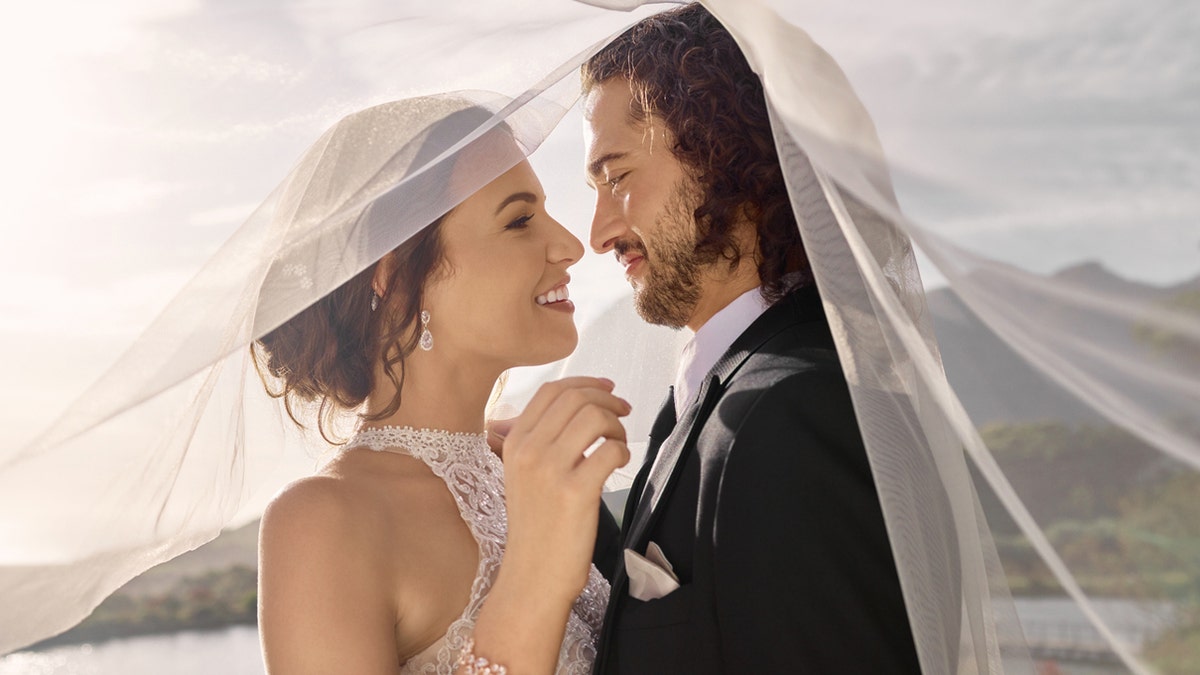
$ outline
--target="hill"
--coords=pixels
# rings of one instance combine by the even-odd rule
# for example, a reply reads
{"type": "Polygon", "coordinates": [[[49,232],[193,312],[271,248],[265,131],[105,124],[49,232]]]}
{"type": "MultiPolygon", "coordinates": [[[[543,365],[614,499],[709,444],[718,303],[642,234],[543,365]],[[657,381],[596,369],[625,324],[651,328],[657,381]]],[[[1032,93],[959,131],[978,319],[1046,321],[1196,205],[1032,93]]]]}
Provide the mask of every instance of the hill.
{"type": "MultiPolygon", "coordinates": [[[[1144,532],[1147,522],[1166,523],[1165,531],[1179,530],[1179,542],[1199,541],[1189,509],[1200,481],[1125,432],[1112,427],[1032,367],[994,335],[950,290],[938,289],[927,295],[948,378],[1028,507],[1076,569],[1112,568],[1114,564],[1095,545],[1144,532]],[[1079,524],[1096,522],[1111,530],[1079,537],[1079,524]],[[1060,471],[1047,476],[1043,459],[1053,454],[1060,471]],[[1021,397],[995,395],[1018,390],[1021,397]],[[1175,506],[1168,510],[1158,503],[1166,500],[1175,506]]],[[[144,573],[109,598],[88,621],[42,646],[146,633],[254,622],[258,521],[226,532],[212,542],[144,573]]],[[[1014,590],[1023,593],[1056,592],[1055,584],[989,490],[979,492],[1014,590]]],[[[1114,292],[1145,305],[1200,294],[1200,278],[1165,289],[1122,279],[1097,264],[1086,264],[1064,270],[1055,276],[1066,283],[1114,292]]],[[[1191,567],[1181,578],[1175,552],[1164,561],[1156,548],[1134,556],[1140,568],[1095,576],[1094,590],[1121,594],[1123,581],[1149,571],[1161,590],[1172,595],[1199,593],[1191,567]]],[[[1029,320],[1054,322],[1091,335],[1091,317],[1057,313],[1032,298],[1027,305],[1029,320]]],[[[1139,335],[1136,324],[1096,331],[1110,337],[1113,348],[1153,350],[1163,337],[1139,335]]]]}
{"type": "MultiPolygon", "coordinates": [[[[948,287],[929,291],[927,297],[948,380],[958,394],[967,412],[977,426],[998,423],[1020,423],[1050,420],[1063,422],[1096,424],[1102,421],[1096,413],[1032,367],[989,328],[948,287]]],[[[1059,305],[1051,305],[1041,298],[1028,295],[1015,298],[1024,311],[1024,320],[1072,335],[1085,336],[1099,346],[1123,353],[1134,351],[1148,352],[1156,347],[1139,330],[1139,326],[1116,317],[1100,317],[1094,312],[1064,312],[1059,305]]],[[[1200,277],[1172,286],[1160,287],[1123,279],[1097,263],[1086,263],[1062,270],[1053,276],[1065,287],[1095,290],[1111,298],[1123,298],[1142,306],[1165,306],[1191,294],[1200,293],[1200,277]]],[[[1144,401],[1169,411],[1176,400],[1144,401]]]]}
{"type": "Polygon", "coordinates": [[[176,587],[185,579],[199,577],[209,572],[236,567],[257,569],[257,545],[259,521],[255,521],[242,527],[224,531],[219,537],[205,545],[149,570],[127,583],[119,592],[134,597],[143,597],[165,593],[176,587]]]}
{"type": "MultiPolygon", "coordinates": [[[[928,300],[948,379],[960,396],[969,415],[981,427],[1031,424],[1049,420],[1058,423],[1100,425],[1102,421],[1097,415],[1035,370],[1000,340],[948,288],[929,291],[928,300]],[[998,398],[995,392],[1021,391],[1023,396],[998,398]],[[988,354],[986,359],[975,358],[980,353],[988,354]]],[[[138,595],[163,591],[187,577],[235,566],[255,568],[258,525],[257,520],[239,529],[228,531],[209,544],[149,571],[126,586],[123,592],[138,595]]],[[[1200,289],[1200,277],[1171,287],[1159,287],[1122,279],[1095,262],[1061,270],[1055,277],[1066,282],[1115,293],[1147,303],[1164,303],[1182,293],[1200,289]]],[[[1150,349],[1139,341],[1130,325],[1125,340],[1119,346],[1130,349],[1150,349]]],[[[1123,471],[1121,462],[1113,462],[1098,469],[1092,467],[1087,474],[1093,480],[1102,480],[1094,472],[1106,466],[1115,471],[1123,471]]],[[[1049,500],[1055,491],[1052,484],[1036,489],[1037,495],[1045,494],[1049,500]]],[[[1044,312],[1031,303],[1030,315],[1046,321],[1044,312]]],[[[1055,319],[1070,323],[1080,319],[1068,316],[1055,319]]],[[[1029,484],[1042,485],[1034,475],[1029,484]]],[[[1085,332],[1089,327],[1081,322],[1078,329],[1085,332]]],[[[1018,463],[1012,470],[1022,471],[1018,463]]]]}

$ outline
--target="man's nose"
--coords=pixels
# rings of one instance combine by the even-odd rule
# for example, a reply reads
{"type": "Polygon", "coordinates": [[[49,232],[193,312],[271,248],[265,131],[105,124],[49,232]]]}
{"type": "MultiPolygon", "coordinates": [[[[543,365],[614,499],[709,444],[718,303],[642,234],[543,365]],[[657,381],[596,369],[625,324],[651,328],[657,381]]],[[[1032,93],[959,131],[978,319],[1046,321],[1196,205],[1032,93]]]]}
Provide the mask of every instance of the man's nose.
{"type": "Polygon", "coordinates": [[[598,190],[594,215],[589,234],[589,242],[593,250],[597,253],[605,253],[613,248],[615,242],[628,232],[627,224],[613,197],[602,190],[598,190]]]}

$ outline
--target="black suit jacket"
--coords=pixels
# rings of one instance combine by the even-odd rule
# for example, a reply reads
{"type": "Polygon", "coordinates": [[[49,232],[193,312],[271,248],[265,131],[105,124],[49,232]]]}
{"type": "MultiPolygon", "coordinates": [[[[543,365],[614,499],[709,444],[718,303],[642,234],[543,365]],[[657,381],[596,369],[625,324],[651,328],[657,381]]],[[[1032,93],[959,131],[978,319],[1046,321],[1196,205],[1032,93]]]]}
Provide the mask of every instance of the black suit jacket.
{"type": "Polygon", "coordinates": [[[630,597],[622,557],[618,557],[595,673],[920,673],[881,509],[846,384],[817,292],[810,287],[792,292],[771,307],[741,335],[710,373],[697,398],[676,424],[670,398],[654,426],[645,464],[632,487],[623,522],[625,546],[644,554],[649,541],[659,544],[681,582],[681,587],[664,598],[643,602],[630,597]],[[649,474],[656,453],[663,456],[653,475],[649,474]]]}

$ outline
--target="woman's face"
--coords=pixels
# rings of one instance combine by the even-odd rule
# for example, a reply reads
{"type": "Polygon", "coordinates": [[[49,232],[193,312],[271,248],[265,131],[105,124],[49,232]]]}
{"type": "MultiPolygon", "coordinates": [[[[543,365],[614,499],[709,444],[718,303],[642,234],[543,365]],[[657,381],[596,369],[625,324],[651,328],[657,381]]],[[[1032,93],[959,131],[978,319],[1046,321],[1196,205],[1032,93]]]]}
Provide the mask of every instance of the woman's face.
{"type": "Polygon", "coordinates": [[[574,306],[567,298],[567,269],[583,255],[582,243],[546,212],[543,188],[529,163],[523,160],[465,200],[443,220],[440,233],[444,252],[444,267],[426,287],[424,308],[431,314],[428,327],[434,339],[433,349],[455,359],[467,359],[502,369],[520,365],[537,365],[564,358],[574,350],[578,338],[573,318],[574,306]]]}

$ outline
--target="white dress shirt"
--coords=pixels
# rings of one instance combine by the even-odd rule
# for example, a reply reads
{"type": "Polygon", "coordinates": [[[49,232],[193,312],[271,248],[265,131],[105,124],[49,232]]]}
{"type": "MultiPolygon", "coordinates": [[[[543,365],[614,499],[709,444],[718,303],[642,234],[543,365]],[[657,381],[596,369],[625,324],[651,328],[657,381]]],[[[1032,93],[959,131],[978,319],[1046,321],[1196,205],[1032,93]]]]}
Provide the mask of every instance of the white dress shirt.
{"type": "Polygon", "coordinates": [[[739,296],[715,314],[695,332],[683,349],[674,386],[674,400],[677,420],[697,396],[700,387],[707,374],[734,342],[769,306],[762,296],[758,286],[739,296]]]}
{"type": "MultiPolygon", "coordinates": [[[[715,314],[695,332],[682,351],[675,382],[673,395],[677,421],[698,394],[699,389],[707,374],[734,342],[770,305],[762,297],[760,287],[756,287],[739,296],[715,314]]],[[[661,460],[662,454],[658,453],[654,461],[655,466],[661,460]]],[[[652,465],[651,472],[657,467],[652,465]]]]}

